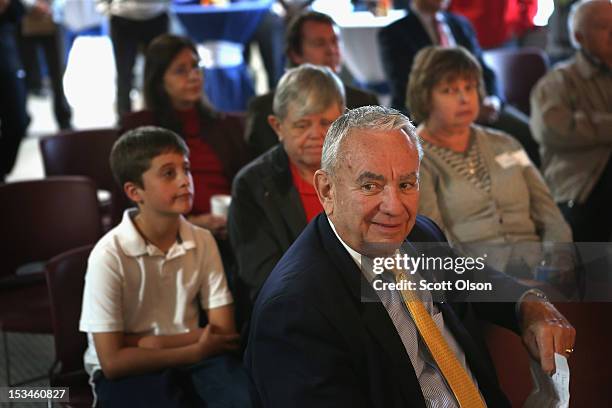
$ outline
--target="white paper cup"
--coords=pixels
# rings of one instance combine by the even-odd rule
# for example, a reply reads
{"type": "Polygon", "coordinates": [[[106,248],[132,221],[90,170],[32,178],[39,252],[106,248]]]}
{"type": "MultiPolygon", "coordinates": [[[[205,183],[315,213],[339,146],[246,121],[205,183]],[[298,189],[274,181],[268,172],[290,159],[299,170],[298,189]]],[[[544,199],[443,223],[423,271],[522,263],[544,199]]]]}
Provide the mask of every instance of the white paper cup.
{"type": "Polygon", "coordinates": [[[229,208],[231,201],[232,197],[230,195],[222,194],[219,194],[211,196],[210,201],[211,213],[214,215],[227,217],[229,208]]]}

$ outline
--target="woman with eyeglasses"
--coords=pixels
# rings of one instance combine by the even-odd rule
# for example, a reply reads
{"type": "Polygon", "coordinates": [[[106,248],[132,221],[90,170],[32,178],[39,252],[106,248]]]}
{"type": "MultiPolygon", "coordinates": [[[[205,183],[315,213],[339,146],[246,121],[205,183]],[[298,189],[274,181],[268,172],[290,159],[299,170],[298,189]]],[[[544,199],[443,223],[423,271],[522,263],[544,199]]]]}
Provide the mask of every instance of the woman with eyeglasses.
{"type": "Polygon", "coordinates": [[[249,161],[250,157],[243,139],[243,125],[239,117],[216,112],[203,94],[203,74],[196,48],[191,40],[176,35],[164,34],[153,40],[146,51],[144,73],[144,94],[145,110],[128,114],[122,118],[121,124],[123,131],[145,125],[153,125],[171,129],[184,137],[190,150],[190,159],[195,191],[194,204],[189,220],[195,224],[208,229],[218,238],[226,238],[226,217],[210,214],[210,198],[217,194],[230,194],[232,180],[240,168],[249,161]]]}
{"type": "Polygon", "coordinates": [[[474,57],[464,48],[428,47],[418,52],[410,75],[407,94],[413,120],[420,123],[417,132],[422,140],[425,153],[420,170],[420,193],[419,212],[433,219],[444,231],[450,242],[457,248],[471,255],[488,253],[487,263],[503,271],[527,278],[537,272],[537,268],[549,262],[558,270],[565,271],[573,267],[570,248],[559,243],[572,243],[571,231],[553,200],[551,194],[542,177],[519,142],[510,135],[475,124],[483,94],[482,69],[474,57]]]}

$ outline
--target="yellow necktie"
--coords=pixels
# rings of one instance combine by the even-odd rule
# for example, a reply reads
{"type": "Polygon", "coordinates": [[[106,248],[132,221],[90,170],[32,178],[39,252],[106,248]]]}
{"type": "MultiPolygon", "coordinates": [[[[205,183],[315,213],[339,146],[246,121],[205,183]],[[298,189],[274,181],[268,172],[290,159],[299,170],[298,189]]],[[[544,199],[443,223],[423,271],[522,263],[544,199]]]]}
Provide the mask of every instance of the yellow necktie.
{"type": "MultiPolygon", "coordinates": [[[[461,408],[475,408],[486,407],[476,386],[451,349],[434,321],[422,302],[412,290],[402,289],[401,294],[419,332],[441,372],[456,398],[461,408]]],[[[400,272],[395,275],[397,284],[407,280],[406,276],[400,272]]]]}

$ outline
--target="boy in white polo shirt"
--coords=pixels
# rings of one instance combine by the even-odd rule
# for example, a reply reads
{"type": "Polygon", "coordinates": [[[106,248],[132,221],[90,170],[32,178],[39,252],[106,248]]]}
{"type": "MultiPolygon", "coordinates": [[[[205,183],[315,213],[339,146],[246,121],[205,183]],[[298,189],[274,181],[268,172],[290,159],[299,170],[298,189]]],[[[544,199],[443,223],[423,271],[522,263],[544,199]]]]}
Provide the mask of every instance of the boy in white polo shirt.
{"type": "Polygon", "coordinates": [[[98,402],[104,407],[170,407],[213,406],[219,402],[238,407],[251,406],[250,385],[239,360],[226,352],[238,349],[238,335],[235,328],[233,303],[214,238],[208,231],[190,224],[183,216],[191,210],[193,199],[193,186],[186,144],[179,136],[166,129],[144,126],[124,134],[115,144],[111,153],[110,162],[114,176],[127,195],[139,208],[125,211],[122,222],[99,241],[89,256],[80,324],[80,330],[88,333],[88,347],[84,359],[98,402]],[[203,328],[199,327],[199,306],[207,312],[208,324],[203,328]]]}

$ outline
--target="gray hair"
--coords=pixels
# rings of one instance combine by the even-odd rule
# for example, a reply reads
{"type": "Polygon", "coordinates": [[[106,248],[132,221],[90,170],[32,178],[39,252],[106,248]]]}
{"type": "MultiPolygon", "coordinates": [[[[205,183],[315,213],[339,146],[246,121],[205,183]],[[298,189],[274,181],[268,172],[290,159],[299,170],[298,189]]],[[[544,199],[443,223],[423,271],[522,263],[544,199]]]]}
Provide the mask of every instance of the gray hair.
{"type": "Polygon", "coordinates": [[[581,46],[576,39],[575,32],[581,32],[585,27],[587,23],[587,16],[589,16],[589,10],[593,4],[601,3],[610,4],[610,0],[580,0],[573,4],[568,15],[568,32],[572,46],[576,49],[580,49],[581,46]]]}
{"type": "Polygon", "coordinates": [[[281,120],[287,117],[290,103],[296,108],[298,116],[304,116],[310,114],[322,112],[335,103],[343,111],[346,105],[344,87],[341,81],[335,73],[327,67],[314,65],[307,63],[288,70],[281,78],[276,89],[273,102],[273,113],[281,120]]]}
{"type": "Polygon", "coordinates": [[[365,106],[348,111],[333,122],[328,131],[325,139],[322,153],[321,168],[330,175],[333,175],[340,160],[340,146],[353,130],[369,130],[377,132],[383,131],[404,130],[417,150],[420,162],[423,156],[423,150],[416,129],[409,119],[409,118],[397,110],[380,106],[365,106]]]}

